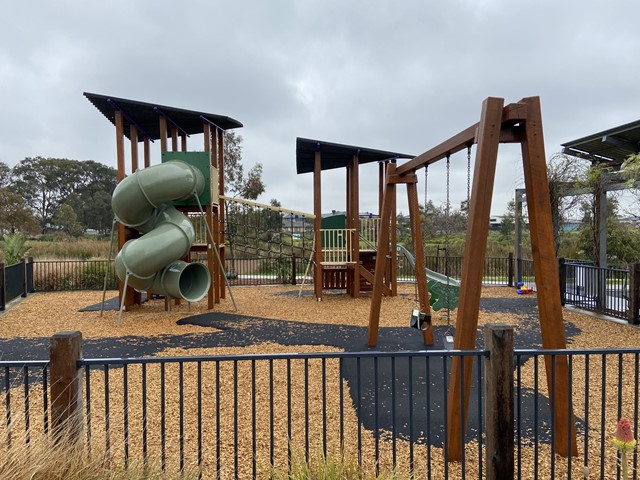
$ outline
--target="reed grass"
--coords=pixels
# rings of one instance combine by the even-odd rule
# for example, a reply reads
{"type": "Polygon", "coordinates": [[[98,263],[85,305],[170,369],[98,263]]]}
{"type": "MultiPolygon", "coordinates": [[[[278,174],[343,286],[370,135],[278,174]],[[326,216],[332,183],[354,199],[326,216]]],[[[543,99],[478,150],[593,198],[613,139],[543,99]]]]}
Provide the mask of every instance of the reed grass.
{"type": "Polygon", "coordinates": [[[28,254],[38,261],[51,260],[78,260],[105,259],[108,257],[109,245],[109,240],[100,240],[92,238],[67,238],[60,240],[30,240],[28,244],[30,248],[28,254]]]}

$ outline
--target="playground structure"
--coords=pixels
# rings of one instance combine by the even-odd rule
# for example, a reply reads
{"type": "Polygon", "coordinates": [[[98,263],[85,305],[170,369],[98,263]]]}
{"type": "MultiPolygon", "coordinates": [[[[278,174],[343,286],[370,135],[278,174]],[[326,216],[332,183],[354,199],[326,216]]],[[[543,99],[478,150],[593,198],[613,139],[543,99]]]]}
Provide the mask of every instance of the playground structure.
{"type": "MultiPolygon", "coordinates": [[[[381,207],[385,170],[399,159],[411,159],[413,155],[302,138],[297,138],[296,147],[296,165],[298,174],[313,173],[314,239],[313,265],[314,295],[318,301],[322,300],[324,290],[342,290],[354,297],[359,297],[361,292],[371,291],[373,287],[373,275],[378,249],[378,233],[380,229],[379,215],[367,215],[361,218],[359,207],[359,166],[369,163],[377,163],[379,172],[379,205],[381,207]],[[346,203],[345,214],[322,217],[322,171],[344,167],[346,171],[346,203]]],[[[397,261],[395,228],[391,235],[392,252],[389,258],[384,257],[384,281],[385,295],[397,296],[397,283],[396,279],[397,261]]],[[[395,207],[390,221],[395,224],[395,207]]]]}
{"type": "MultiPolygon", "coordinates": [[[[206,290],[208,309],[212,309],[225,296],[224,255],[224,230],[220,228],[224,221],[224,180],[223,131],[244,126],[238,120],[225,116],[85,92],[84,96],[115,126],[118,181],[118,191],[123,200],[116,199],[114,209],[120,220],[118,227],[118,251],[122,252],[127,242],[136,238],[149,229],[149,225],[140,228],[141,219],[127,220],[130,209],[142,207],[144,213],[154,217],[160,212],[152,209],[165,201],[174,200],[173,207],[161,211],[173,218],[157,230],[182,230],[181,235],[168,234],[177,245],[172,256],[188,261],[197,254],[206,253],[207,276],[211,279],[206,290]],[[192,215],[201,209],[204,214],[206,228],[212,238],[199,238],[200,242],[193,243],[194,232],[190,232],[188,227],[174,227],[185,224],[182,214],[192,215]],[[137,201],[127,192],[136,190],[129,186],[141,179],[149,179],[153,186],[151,190],[158,195],[157,204],[155,197],[140,201],[140,205],[131,205],[137,201]],[[150,143],[159,140],[162,161],[182,160],[198,168],[177,167],[177,162],[172,162],[171,166],[151,169],[151,154],[150,143]],[[204,148],[199,152],[187,152],[187,137],[203,134],[204,148]],[[194,189],[190,181],[178,188],[179,192],[170,193],[170,188],[180,184],[185,172],[203,185],[194,189]],[[130,140],[130,179],[126,183],[125,137],[130,140]],[[139,145],[143,142],[143,169],[139,169],[139,145]],[[204,173],[203,179],[198,179],[197,169],[204,173]],[[202,193],[197,199],[193,194],[195,190],[202,193]],[[167,176],[163,173],[170,170],[175,172],[167,176]]],[[[171,290],[177,304],[183,298],[188,300],[200,298],[205,282],[203,268],[194,266],[182,269],[193,272],[193,277],[185,276],[182,287],[194,280],[191,293],[180,292],[181,288],[171,290]]],[[[141,292],[125,284],[121,276],[119,294],[124,310],[141,303],[141,292]]],[[[163,259],[146,266],[147,270],[139,270],[139,281],[133,280],[138,288],[145,289],[149,285],[140,279],[149,275],[171,261],[163,259]]],[[[128,261],[122,262],[128,255],[124,252],[120,254],[121,265],[133,266],[128,261]]],[[[147,263],[137,251],[134,256],[140,259],[140,263],[147,263]]],[[[136,251],[135,244],[125,250],[136,251]]]]}
{"type": "MultiPolygon", "coordinates": [[[[421,311],[429,312],[428,291],[417,199],[417,170],[445,158],[473,144],[477,144],[476,157],[462,270],[460,298],[454,342],[454,350],[471,350],[475,348],[483,270],[498,149],[499,143],[521,143],[526,190],[529,200],[528,207],[543,349],[565,349],[566,343],[559,293],[559,280],[555,254],[540,105],[539,97],[531,97],[505,106],[502,98],[487,98],[483,103],[480,121],[440,144],[400,166],[391,164],[387,171],[381,215],[381,225],[378,241],[378,253],[369,321],[369,346],[376,346],[382,296],[386,291],[384,276],[384,259],[389,253],[390,236],[397,185],[406,183],[416,262],[416,272],[421,311]]],[[[566,356],[556,356],[553,362],[548,356],[545,360],[549,391],[555,392],[554,427],[558,441],[555,451],[564,456],[577,452],[574,418],[569,396],[569,376],[566,356]]],[[[454,425],[460,425],[462,415],[466,426],[473,363],[472,359],[453,358],[450,376],[448,398],[449,452],[451,460],[459,460],[461,456],[462,432],[454,425]]],[[[431,330],[424,332],[425,344],[434,344],[431,330]]]]}
{"type": "MultiPolygon", "coordinates": [[[[405,154],[297,138],[297,172],[314,174],[314,214],[306,217],[313,220],[314,296],[321,301],[324,288],[343,289],[355,298],[368,289],[372,291],[368,341],[370,346],[376,346],[382,296],[395,296],[397,292],[396,272],[397,248],[395,235],[396,185],[406,183],[415,260],[416,280],[420,314],[430,318],[429,280],[435,293],[444,280],[451,287],[450,278],[429,277],[425,264],[417,196],[417,170],[477,143],[475,167],[463,264],[454,349],[470,350],[475,347],[483,269],[497,156],[499,143],[521,143],[522,149],[537,289],[543,349],[566,349],[554,247],[539,99],[533,96],[504,107],[503,99],[489,98],[484,101],[480,121],[439,145],[416,157],[405,154]],[[346,214],[339,224],[323,223],[321,207],[321,171],[346,167],[346,214]],[[362,223],[359,213],[359,165],[372,162],[379,163],[379,217],[362,223]],[[397,159],[408,159],[406,163],[397,166],[397,159]]],[[[211,243],[193,245],[181,252],[188,258],[192,252],[206,251],[208,268],[214,278],[208,291],[209,309],[225,295],[225,203],[236,201],[224,196],[223,130],[242,126],[239,122],[225,117],[84,93],[116,126],[119,182],[125,179],[123,139],[127,135],[131,141],[132,173],[138,170],[137,158],[138,136],[142,132],[145,148],[145,167],[150,167],[148,142],[160,138],[163,161],[167,152],[168,124],[171,128],[173,152],[178,150],[178,134],[181,138],[181,152],[186,152],[186,139],[189,134],[203,133],[212,189],[216,193],[204,207],[207,229],[213,232],[211,243]]],[[[565,355],[545,359],[549,391],[555,392],[554,427],[557,439],[556,452],[562,455],[577,451],[574,420],[569,398],[568,363],[565,355]]],[[[450,461],[460,459],[462,441],[460,429],[454,426],[466,423],[473,359],[453,357],[448,402],[448,444],[450,461]]],[[[136,238],[135,221],[128,227],[121,222],[118,232],[118,250],[125,250],[125,241],[136,238]]],[[[126,307],[139,303],[139,295],[121,283],[121,296],[126,307]]],[[[423,330],[423,343],[433,345],[433,330],[423,330]]],[[[255,203],[253,207],[283,213],[287,210],[255,203]]],[[[195,192],[189,191],[162,200],[183,200],[195,192]]],[[[197,211],[192,205],[176,205],[177,209],[186,212],[197,211]]],[[[292,228],[290,245],[295,246],[292,228]]],[[[189,294],[181,298],[198,298],[189,294]]]]}

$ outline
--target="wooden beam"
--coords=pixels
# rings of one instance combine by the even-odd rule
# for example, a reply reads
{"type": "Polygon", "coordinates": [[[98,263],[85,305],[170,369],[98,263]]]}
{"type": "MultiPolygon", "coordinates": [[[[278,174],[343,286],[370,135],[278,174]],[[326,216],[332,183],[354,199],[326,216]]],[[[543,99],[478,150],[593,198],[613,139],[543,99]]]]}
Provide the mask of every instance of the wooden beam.
{"type": "Polygon", "coordinates": [[[134,125],[130,125],[130,133],[131,155],[131,169],[132,173],[137,171],[139,167],[138,166],[138,128],[134,125]]]}
{"type": "MultiPolygon", "coordinates": [[[[383,206],[380,218],[380,226],[378,234],[378,249],[376,257],[374,281],[370,310],[368,330],[368,345],[371,347],[376,346],[377,342],[381,304],[384,284],[384,276],[386,265],[386,258],[389,252],[389,239],[391,216],[393,204],[393,200],[396,194],[396,184],[392,183],[386,183],[383,200],[383,206]]],[[[396,164],[392,163],[387,165],[387,177],[394,174],[396,169],[396,164]]]]}
{"type": "Polygon", "coordinates": [[[172,150],[173,151],[178,151],[178,131],[176,127],[172,125],[171,130],[172,150]]]}
{"type": "Polygon", "coordinates": [[[435,162],[466,148],[470,144],[475,143],[476,131],[478,127],[478,122],[447,140],[420,155],[398,167],[397,171],[398,175],[403,175],[407,173],[412,172],[427,165],[435,162]]]}
{"type": "Polygon", "coordinates": [[[381,215],[384,190],[385,166],[385,162],[379,162],[378,185],[378,216],[381,215]]]}
{"type": "Polygon", "coordinates": [[[161,154],[167,151],[167,122],[164,116],[159,116],[160,143],[161,150],[161,154]]]}
{"type": "MultiPolygon", "coordinates": [[[[473,350],[475,346],[488,231],[502,119],[503,99],[489,97],[483,103],[481,117],[478,127],[478,141],[466,239],[462,265],[461,290],[457,314],[454,350],[473,350]]],[[[472,377],[473,357],[467,357],[463,362],[460,357],[453,356],[450,376],[448,398],[448,445],[449,461],[460,461],[462,456],[461,445],[461,430],[466,430],[466,423],[470,389],[472,377]],[[464,375],[464,392],[461,391],[461,367],[464,375]],[[464,404],[461,403],[461,393],[464,393],[464,404]]]]}
{"type": "Polygon", "coordinates": [[[314,161],[313,189],[314,201],[313,200],[315,220],[314,221],[314,243],[315,247],[314,258],[314,293],[316,300],[320,301],[322,298],[323,273],[322,264],[322,247],[321,224],[322,217],[321,206],[321,152],[316,151],[314,161]]]}
{"type": "MultiPolygon", "coordinates": [[[[361,276],[367,281],[373,285],[375,281],[375,277],[374,276],[371,272],[364,268],[359,268],[360,276],[361,276]]],[[[382,287],[382,291],[385,296],[392,296],[392,292],[383,282],[382,287]]]]}
{"type": "MultiPolygon", "coordinates": [[[[409,183],[407,186],[407,193],[410,219],[411,235],[414,248],[417,288],[419,305],[420,311],[431,317],[431,312],[426,274],[426,270],[424,253],[423,234],[419,209],[417,187],[416,183],[409,183]]],[[[423,331],[423,343],[426,345],[434,345],[433,328],[427,330],[423,331]]]]}
{"type": "MultiPolygon", "coordinates": [[[[528,118],[525,124],[522,150],[534,269],[543,349],[566,349],[566,343],[560,295],[559,277],[555,252],[548,181],[540,104],[538,96],[521,100],[528,107],[528,118]]],[[[556,452],[562,456],[577,455],[575,421],[570,403],[569,392],[570,381],[567,356],[555,356],[555,385],[552,380],[552,361],[550,356],[545,357],[546,370],[549,392],[554,392],[554,427],[556,452]]]]}
{"type": "Polygon", "coordinates": [[[150,166],[150,139],[147,135],[144,138],[144,167],[146,168],[150,166]]]}
{"type": "Polygon", "coordinates": [[[187,138],[186,134],[182,133],[181,135],[180,133],[181,145],[181,150],[182,152],[186,152],[187,150],[187,138]]]}

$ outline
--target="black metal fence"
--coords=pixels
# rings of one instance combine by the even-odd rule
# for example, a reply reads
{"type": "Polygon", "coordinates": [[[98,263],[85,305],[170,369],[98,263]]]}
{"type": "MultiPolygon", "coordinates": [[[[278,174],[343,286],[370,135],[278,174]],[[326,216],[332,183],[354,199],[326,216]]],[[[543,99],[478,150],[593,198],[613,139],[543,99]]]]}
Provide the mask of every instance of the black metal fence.
{"type": "Polygon", "coordinates": [[[640,302],[640,271],[637,264],[632,264],[626,269],[597,267],[583,262],[578,263],[573,261],[570,262],[560,259],[560,273],[561,295],[563,305],[569,304],[584,309],[626,320],[630,323],[640,323],[638,312],[638,306],[640,302]]]}
{"type": "MultiPolygon", "coordinates": [[[[274,471],[287,472],[306,462],[316,464],[326,458],[360,469],[365,475],[392,470],[419,478],[484,478],[488,467],[485,458],[488,442],[485,426],[489,416],[503,413],[485,411],[484,379],[489,352],[425,351],[419,352],[319,353],[113,359],[82,359],[76,363],[84,383],[84,437],[89,456],[104,456],[123,466],[135,461],[151,464],[163,470],[169,478],[177,478],[180,471],[194,471],[204,478],[268,478],[274,471]],[[474,358],[468,422],[461,461],[449,463],[447,394],[451,359],[460,356],[474,358]]],[[[515,478],[620,478],[620,460],[611,441],[619,417],[630,419],[634,438],[638,438],[640,349],[613,350],[515,350],[513,426],[515,478]],[[568,361],[570,409],[566,418],[575,419],[577,443],[568,442],[571,456],[558,456],[557,426],[553,423],[557,392],[547,390],[547,372],[555,385],[555,360],[561,358],[568,361]],[[545,368],[545,358],[550,359],[551,368],[545,368]]],[[[36,442],[51,431],[52,399],[48,392],[50,368],[48,362],[0,362],[0,378],[4,389],[0,404],[5,413],[0,429],[0,447],[36,442]]],[[[634,450],[629,459],[633,479],[637,478],[638,454],[634,450]]]]}
{"type": "Polygon", "coordinates": [[[34,265],[32,257],[28,259],[24,259],[19,263],[7,266],[0,261],[0,311],[5,310],[7,304],[11,301],[20,296],[26,297],[27,294],[34,291],[33,278],[33,269],[34,265]]]}

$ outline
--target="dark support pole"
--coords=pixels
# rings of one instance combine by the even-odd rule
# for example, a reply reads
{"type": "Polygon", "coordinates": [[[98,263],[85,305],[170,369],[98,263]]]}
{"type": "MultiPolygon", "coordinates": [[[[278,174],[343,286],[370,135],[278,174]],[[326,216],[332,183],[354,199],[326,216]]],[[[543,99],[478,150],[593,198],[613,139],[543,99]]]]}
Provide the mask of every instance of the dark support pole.
{"type": "Polygon", "coordinates": [[[50,339],[50,376],[51,414],[53,430],[56,439],[67,441],[78,442],[82,441],[83,421],[82,390],[82,372],[77,365],[78,360],[82,358],[82,334],[78,331],[69,331],[56,334],[50,339]]]}
{"type": "Polygon", "coordinates": [[[28,293],[32,293],[36,290],[34,290],[34,285],[33,281],[34,277],[34,258],[32,257],[28,257],[26,269],[27,285],[27,291],[28,293]]]}
{"type": "Polygon", "coordinates": [[[5,270],[5,266],[4,262],[0,262],[0,311],[4,311],[6,307],[6,285],[5,270]]]}
{"type": "Polygon", "coordinates": [[[24,257],[21,259],[22,269],[22,293],[21,297],[27,297],[27,271],[26,260],[24,257]]]}
{"type": "Polygon", "coordinates": [[[291,258],[291,284],[296,286],[297,282],[297,271],[296,266],[297,260],[295,255],[294,254],[291,258]]]}
{"type": "Polygon", "coordinates": [[[485,347],[489,352],[489,356],[485,358],[485,382],[484,386],[485,394],[486,442],[486,480],[514,478],[514,368],[513,326],[490,324],[485,327],[484,337],[485,341],[485,347]]]}
{"type": "Polygon", "coordinates": [[[514,284],[514,259],[513,252],[509,252],[508,259],[508,286],[513,288],[514,284]]]}
{"type": "Polygon", "coordinates": [[[640,263],[633,263],[629,265],[629,283],[628,318],[630,324],[640,324],[640,263]]]}
{"type": "Polygon", "coordinates": [[[565,258],[559,258],[558,261],[559,276],[560,288],[560,297],[561,305],[565,307],[566,299],[566,282],[567,276],[565,258]]]}

